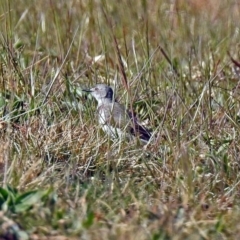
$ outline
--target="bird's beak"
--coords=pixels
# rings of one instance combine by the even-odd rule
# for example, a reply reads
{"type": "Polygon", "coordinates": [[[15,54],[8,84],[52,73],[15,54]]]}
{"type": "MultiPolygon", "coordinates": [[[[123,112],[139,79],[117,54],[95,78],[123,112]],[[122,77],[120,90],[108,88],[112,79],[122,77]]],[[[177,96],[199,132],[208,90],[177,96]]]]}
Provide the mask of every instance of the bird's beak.
{"type": "Polygon", "coordinates": [[[90,89],[82,89],[82,91],[87,92],[92,92],[92,90],[90,89]]]}

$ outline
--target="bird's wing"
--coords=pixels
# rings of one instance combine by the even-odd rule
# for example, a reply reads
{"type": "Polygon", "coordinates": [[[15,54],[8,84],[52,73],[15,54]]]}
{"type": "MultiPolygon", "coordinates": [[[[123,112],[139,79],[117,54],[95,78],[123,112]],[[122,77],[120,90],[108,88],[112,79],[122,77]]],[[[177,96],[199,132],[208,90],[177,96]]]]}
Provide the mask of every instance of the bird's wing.
{"type": "Polygon", "coordinates": [[[138,122],[136,116],[125,110],[124,106],[116,102],[113,107],[113,114],[115,123],[120,127],[125,128],[125,130],[129,131],[132,135],[140,138],[140,139],[148,141],[151,137],[151,134],[149,130],[148,130],[138,122]],[[122,118],[121,119],[119,123],[117,116],[121,113],[122,118]]]}
{"type": "Polygon", "coordinates": [[[124,106],[117,102],[114,102],[114,103],[111,108],[111,119],[114,123],[116,127],[118,127],[122,129],[124,129],[128,128],[131,122],[131,119],[130,119],[128,114],[127,114],[124,106]]]}
{"type": "Polygon", "coordinates": [[[143,140],[148,141],[151,137],[151,132],[143,126],[138,122],[136,116],[134,115],[130,112],[128,112],[129,118],[131,119],[132,125],[130,130],[131,134],[138,137],[143,140]]]}
{"type": "Polygon", "coordinates": [[[136,116],[132,115],[131,113],[126,111],[124,106],[117,102],[114,102],[104,106],[105,109],[104,114],[105,124],[111,125],[124,131],[128,132],[132,135],[138,137],[143,140],[147,141],[150,139],[151,135],[150,131],[149,131],[144,127],[140,124],[138,122],[136,116]]]}

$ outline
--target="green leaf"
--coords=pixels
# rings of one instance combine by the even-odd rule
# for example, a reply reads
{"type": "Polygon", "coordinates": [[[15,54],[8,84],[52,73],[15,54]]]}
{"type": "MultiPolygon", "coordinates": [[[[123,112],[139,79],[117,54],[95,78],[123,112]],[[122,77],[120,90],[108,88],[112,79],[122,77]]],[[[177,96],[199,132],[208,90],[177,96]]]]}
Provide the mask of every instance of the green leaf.
{"type": "Polygon", "coordinates": [[[8,191],[5,189],[0,187],[0,205],[5,201],[6,201],[9,195],[8,191]]]}
{"type": "Polygon", "coordinates": [[[94,213],[93,212],[89,212],[86,219],[84,220],[82,224],[84,226],[82,227],[88,228],[93,224],[94,218],[94,213]]]}
{"type": "Polygon", "coordinates": [[[6,103],[6,100],[2,93],[0,93],[0,108],[4,107],[6,103]]]}
{"type": "Polygon", "coordinates": [[[40,202],[45,195],[46,193],[46,191],[32,191],[25,193],[21,195],[16,199],[16,203],[14,209],[14,210],[16,213],[23,212],[29,209],[35,205],[36,204],[40,202]]]}
{"type": "Polygon", "coordinates": [[[2,210],[7,211],[9,207],[11,208],[14,204],[15,200],[15,196],[13,192],[13,189],[7,187],[7,189],[1,188],[0,189],[0,206],[2,210]]]}

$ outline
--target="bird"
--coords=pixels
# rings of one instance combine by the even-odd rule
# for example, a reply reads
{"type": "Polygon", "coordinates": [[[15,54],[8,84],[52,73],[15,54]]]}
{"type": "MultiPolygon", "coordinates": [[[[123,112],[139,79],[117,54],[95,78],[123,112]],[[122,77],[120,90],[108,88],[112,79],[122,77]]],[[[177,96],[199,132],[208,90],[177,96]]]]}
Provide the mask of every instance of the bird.
{"type": "Polygon", "coordinates": [[[98,104],[97,109],[98,121],[102,128],[105,133],[112,139],[125,139],[132,140],[138,138],[142,143],[147,144],[151,137],[151,132],[137,121],[137,118],[121,104],[115,100],[114,95],[113,89],[109,86],[105,84],[97,84],[96,86],[90,89],[84,89],[83,91],[88,92],[97,100],[98,104]]]}

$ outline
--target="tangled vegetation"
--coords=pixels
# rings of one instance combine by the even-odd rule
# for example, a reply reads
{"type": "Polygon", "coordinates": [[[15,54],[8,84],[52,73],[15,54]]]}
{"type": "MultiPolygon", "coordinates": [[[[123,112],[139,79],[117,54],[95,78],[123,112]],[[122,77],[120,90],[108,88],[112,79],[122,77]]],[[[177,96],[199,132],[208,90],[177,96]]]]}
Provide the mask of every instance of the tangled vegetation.
{"type": "Polygon", "coordinates": [[[239,98],[240,70],[239,39],[240,6],[237,1],[231,0],[180,0],[172,1],[154,0],[150,1],[64,0],[8,0],[0,2],[1,19],[0,46],[0,173],[1,180],[0,197],[0,239],[130,239],[240,239],[239,219],[240,163],[239,113],[240,105],[239,98]],[[96,101],[81,90],[97,83],[107,83],[116,89],[117,99],[127,107],[132,106],[142,124],[153,131],[153,140],[142,147],[134,142],[113,142],[101,130],[96,117],[96,101]]]}

